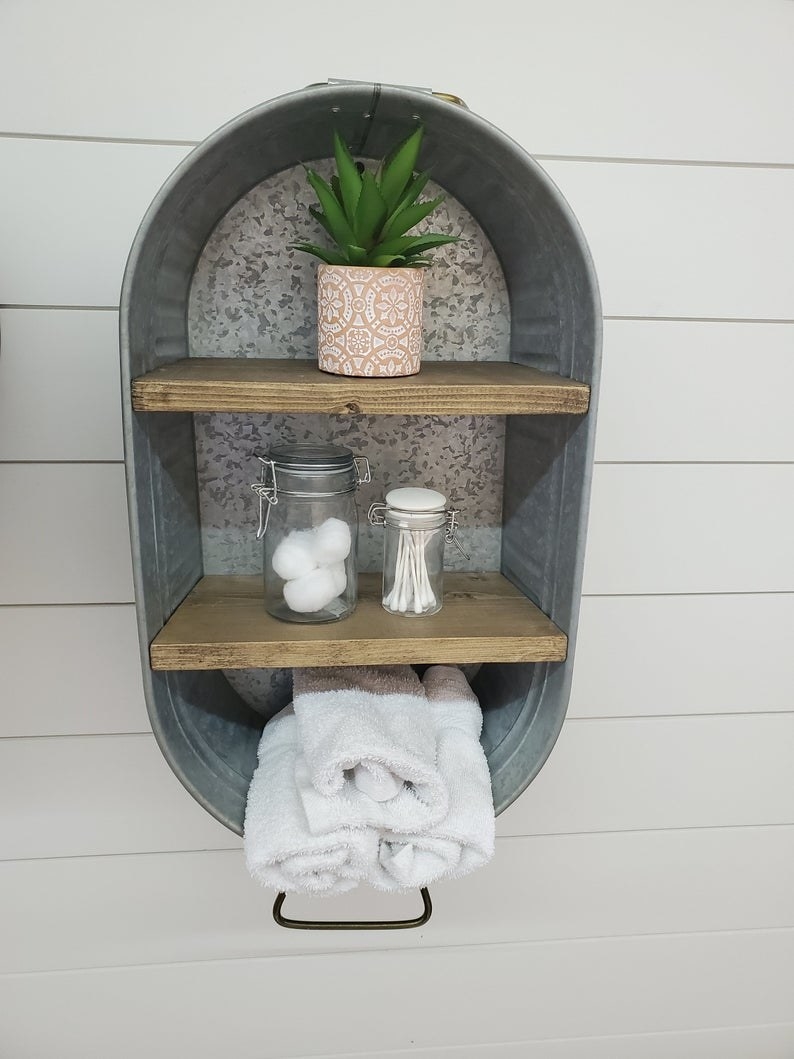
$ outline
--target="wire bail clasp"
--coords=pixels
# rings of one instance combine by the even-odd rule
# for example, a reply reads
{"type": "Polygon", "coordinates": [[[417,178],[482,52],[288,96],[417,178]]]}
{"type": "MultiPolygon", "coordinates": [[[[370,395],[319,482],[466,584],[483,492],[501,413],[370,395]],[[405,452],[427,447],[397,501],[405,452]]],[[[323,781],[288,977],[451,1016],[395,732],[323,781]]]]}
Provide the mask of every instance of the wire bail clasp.
{"type": "Polygon", "coordinates": [[[446,523],[445,542],[448,544],[453,544],[464,558],[468,560],[470,556],[464,549],[457,535],[457,528],[458,524],[457,520],[460,510],[453,508],[448,508],[445,512],[446,523]]]}
{"type": "Polygon", "coordinates": [[[373,526],[385,526],[385,513],[388,509],[388,505],[381,502],[375,502],[369,507],[367,516],[369,524],[373,526]]]}
{"type": "Polygon", "coordinates": [[[267,530],[271,506],[278,504],[278,490],[274,463],[272,459],[257,455],[256,457],[262,465],[260,469],[260,479],[251,485],[251,489],[256,493],[259,498],[258,525],[256,539],[262,540],[267,530]],[[268,468],[270,473],[271,481],[268,485],[268,468]]]}
{"type": "Polygon", "coordinates": [[[357,487],[362,485],[369,484],[372,480],[370,464],[366,456],[354,456],[353,461],[356,473],[357,479],[356,483],[357,487]]]}

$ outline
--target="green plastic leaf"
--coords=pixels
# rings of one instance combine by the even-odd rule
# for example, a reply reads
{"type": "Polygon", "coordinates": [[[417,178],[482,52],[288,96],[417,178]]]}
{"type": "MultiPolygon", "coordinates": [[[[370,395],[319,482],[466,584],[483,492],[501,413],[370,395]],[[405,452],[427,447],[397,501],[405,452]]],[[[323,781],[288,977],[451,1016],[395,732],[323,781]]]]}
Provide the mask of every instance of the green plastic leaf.
{"type": "Polygon", "coordinates": [[[323,213],[315,208],[310,206],[309,209],[310,214],[315,218],[326,231],[333,239],[333,233],[329,222],[323,213]]]}
{"type": "Polygon", "coordinates": [[[376,248],[376,252],[385,254],[392,253],[408,256],[421,253],[425,251],[444,244],[458,241],[458,237],[435,234],[418,236],[403,236],[391,239],[381,244],[376,248]]]}
{"type": "Polygon", "coordinates": [[[356,209],[362,189],[362,179],[357,167],[347,147],[335,131],[334,136],[334,150],[340,188],[341,200],[349,223],[353,226],[356,213],[356,209]]]}
{"type": "Polygon", "coordinates": [[[444,195],[435,199],[411,205],[394,214],[387,222],[383,229],[383,237],[386,239],[402,235],[426,217],[438,207],[444,199],[444,195]]]}
{"type": "Polygon", "coordinates": [[[415,237],[412,241],[412,245],[407,247],[403,248],[402,252],[409,258],[418,254],[424,254],[425,251],[459,241],[459,237],[453,236],[447,236],[436,234],[415,237]]]}
{"type": "Polygon", "coordinates": [[[327,264],[332,265],[339,265],[348,263],[344,255],[336,251],[325,248],[306,242],[299,242],[290,244],[291,249],[302,251],[317,257],[327,264]]]}
{"type": "Polygon", "coordinates": [[[358,265],[366,263],[368,252],[366,249],[355,245],[349,245],[346,247],[347,257],[350,263],[354,265],[358,265]]]}
{"type": "Polygon", "coordinates": [[[430,175],[428,170],[417,175],[410,183],[401,197],[395,208],[394,213],[398,212],[405,208],[416,200],[424,189],[429,180],[430,175]]]}
{"type": "Polygon", "coordinates": [[[343,200],[340,182],[338,176],[334,174],[331,176],[330,183],[331,188],[336,199],[342,209],[344,209],[344,205],[343,200]]]}
{"type": "Polygon", "coordinates": [[[382,267],[399,266],[406,260],[402,255],[390,254],[376,254],[371,260],[371,264],[376,267],[382,267]]]}
{"type": "Polygon", "coordinates": [[[345,215],[343,208],[337,200],[330,186],[313,170],[307,168],[307,179],[316,193],[329,224],[332,236],[340,248],[349,245],[358,245],[358,241],[345,215]]]}
{"type": "Polygon", "coordinates": [[[362,176],[362,187],[356,210],[354,225],[356,237],[352,242],[359,246],[371,248],[387,216],[387,208],[373,176],[369,171],[365,171],[362,176]]]}
{"type": "Polygon", "coordinates": [[[419,152],[424,132],[423,126],[419,126],[397,149],[392,157],[384,167],[380,182],[380,190],[387,207],[389,213],[393,212],[412,178],[419,152]]]}

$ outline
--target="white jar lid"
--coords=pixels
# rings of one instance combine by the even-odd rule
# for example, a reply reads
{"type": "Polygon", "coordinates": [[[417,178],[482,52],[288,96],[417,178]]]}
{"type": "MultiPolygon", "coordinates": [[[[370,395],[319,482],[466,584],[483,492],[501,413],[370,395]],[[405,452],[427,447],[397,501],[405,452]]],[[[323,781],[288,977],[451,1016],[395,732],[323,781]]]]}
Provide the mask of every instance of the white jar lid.
{"type": "Polygon", "coordinates": [[[390,490],[386,495],[385,500],[389,507],[398,509],[402,512],[427,513],[443,511],[446,505],[446,497],[438,491],[432,489],[416,487],[403,487],[390,490]]]}

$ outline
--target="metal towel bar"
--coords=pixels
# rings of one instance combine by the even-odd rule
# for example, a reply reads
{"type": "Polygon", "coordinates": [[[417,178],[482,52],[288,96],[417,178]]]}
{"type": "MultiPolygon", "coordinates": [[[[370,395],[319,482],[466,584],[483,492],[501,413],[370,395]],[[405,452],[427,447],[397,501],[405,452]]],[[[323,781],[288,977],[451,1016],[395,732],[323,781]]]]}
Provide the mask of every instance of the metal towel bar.
{"type": "Polygon", "coordinates": [[[311,930],[380,930],[413,928],[421,926],[428,922],[432,914],[432,904],[428,888],[421,888],[420,892],[422,897],[423,905],[423,912],[416,918],[403,920],[383,921],[318,921],[293,919],[285,917],[281,911],[287,895],[283,892],[279,893],[274,903],[273,910],[273,918],[278,925],[285,928],[311,930]]]}

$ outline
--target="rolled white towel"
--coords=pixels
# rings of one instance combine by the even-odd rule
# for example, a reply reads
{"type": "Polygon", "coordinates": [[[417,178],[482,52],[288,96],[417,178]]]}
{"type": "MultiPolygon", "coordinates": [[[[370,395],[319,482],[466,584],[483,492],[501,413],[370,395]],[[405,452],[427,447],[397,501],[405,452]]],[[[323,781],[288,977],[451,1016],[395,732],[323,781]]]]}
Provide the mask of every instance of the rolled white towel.
{"type": "Polygon", "coordinates": [[[342,826],[364,826],[401,831],[424,831],[443,819],[448,809],[448,788],[436,764],[436,729],[421,682],[410,666],[301,668],[293,671],[294,708],[306,767],[295,776],[311,832],[321,834],[342,826]]]}
{"type": "Polygon", "coordinates": [[[360,880],[370,875],[377,855],[378,835],[373,829],[340,827],[323,834],[311,834],[294,779],[299,758],[296,718],[292,707],[282,710],[265,726],[258,750],[258,765],[249,788],[244,827],[244,848],[247,867],[252,876],[264,885],[283,891],[329,894],[341,893],[354,888],[360,880]]]}
{"type": "Polygon", "coordinates": [[[434,666],[425,672],[423,683],[438,732],[438,766],[449,790],[449,808],[444,820],[424,833],[388,833],[381,837],[377,866],[368,880],[377,889],[396,890],[420,887],[442,878],[457,878],[485,865],[493,856],[495,844],[495,820],[489,769],[479,739],[482,726],[482,715],[478,702],[462,673],[456,667],[434,666]]]}

